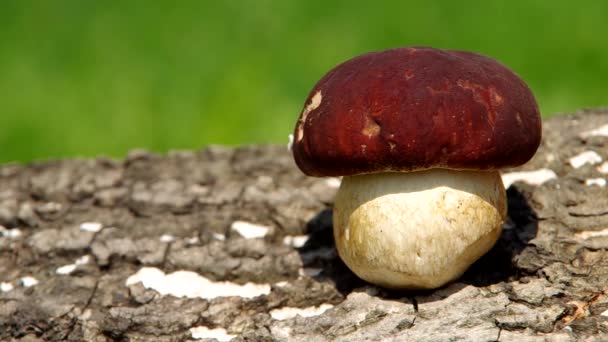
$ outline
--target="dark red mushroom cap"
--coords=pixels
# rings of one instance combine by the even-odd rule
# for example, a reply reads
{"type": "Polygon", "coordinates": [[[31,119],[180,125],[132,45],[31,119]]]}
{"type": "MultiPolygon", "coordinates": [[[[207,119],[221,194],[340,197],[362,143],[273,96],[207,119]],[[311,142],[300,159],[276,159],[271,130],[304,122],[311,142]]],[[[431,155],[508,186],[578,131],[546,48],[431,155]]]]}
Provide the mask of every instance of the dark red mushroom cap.
{"type": "Polygon", "coordinates": [[[296,163],[304,173],[313,176],[332,176],[395,171],[412,171],[433,168],[443,168],[467,170],[491,170],[523,164],[533,156],[539,145],[541,137],[541,120],[537,103],[530,89],[517,75],[495,60],[475,53],[420,47],[408,47],[368,53],[342,63],[325,75],[315,86],[308,97],[295,129],[293,151],[296,163]]]}

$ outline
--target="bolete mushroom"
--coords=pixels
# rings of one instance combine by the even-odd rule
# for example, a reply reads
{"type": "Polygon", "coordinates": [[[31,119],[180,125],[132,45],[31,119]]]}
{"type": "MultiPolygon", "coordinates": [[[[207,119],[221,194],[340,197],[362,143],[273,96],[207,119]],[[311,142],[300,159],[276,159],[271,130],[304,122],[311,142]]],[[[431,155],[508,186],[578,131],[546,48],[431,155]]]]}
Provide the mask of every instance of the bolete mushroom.
{"type": "Polygon", "coordinates": [[[532,92],[518,76],[494,59],[470,52],[418,47],[404,47],[361,55],[338,65],[319,80],[310,93],[295,128],[293,154],[298,167],[309,176],[344,176],[335,200],[333,215],[334,235],[339,255],[352,271],[366,281],[389,288],[418,289],[437,288],[459,277],[475,261],[492,248],[501,233],[507,210],[506,196],[499,169],[523,164],[533,156],[541,140],[541,121],[538,107],[532,92]]]}

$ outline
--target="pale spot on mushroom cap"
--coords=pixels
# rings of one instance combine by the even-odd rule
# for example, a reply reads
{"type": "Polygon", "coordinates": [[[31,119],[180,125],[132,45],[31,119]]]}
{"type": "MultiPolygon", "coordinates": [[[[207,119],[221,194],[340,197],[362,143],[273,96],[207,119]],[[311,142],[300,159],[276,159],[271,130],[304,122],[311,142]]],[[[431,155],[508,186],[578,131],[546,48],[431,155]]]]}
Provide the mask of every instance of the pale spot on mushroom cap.
{"type": "Polygon", "coordinates": [[[260,284],[248,283],[241,285],[230,282],[214,282],[192,271],[177,271],[166,275],[162,270],[152,267],[143,267],[136,273],[127,278],[125,285],[128,286],[141,282],[145,288],[152,289],[158,292],[162,295],[171,295],[177,297],[211,299],[219,297],[238,296],[238,297],[251,298],[263,295],[269,294],[271,289],[269,284],[260,284]]]}
{"type": "Polygon", "coordinates": [[[475,101],[487,107],[487,103],[485,99],[482,94],[485,90],[484,87],[479,84],[471,82],[470,80],[466,80],[461,79],[457,80],[456,85],[461,88],[466,90],[471,91],[472,94],[475,101]]]}
{"type": "MultiPolygon", "coordinates": [[[[501,105],[503,102],[503,97],[495,91],[495,89],[491,87],[489,90],[492,96],[492,101],[494,105],[501,105]]],[[[521,118],[519,118],[519,115],[517,115],[519,120],[521,120],[521,118]]],[[[518,112],[517,114],[519,114],[518,112]]]]}
{"type": "Polygon", "coordinates": [[[408,80],[409,80],[414,77],[414,74],[412,70],[410,69],[406,69],[403,74],[407,81],[408,80]]]}
{"type": "Polygon", "coordinates": [[[269,231],[270,227],[259,225],[253,224],[248,222],[240,221],[234,221],[231,226],[231,229],[236,231],[242,236],[247,239],[257,238],[261,238],[265,236],[269,231]]]}
{"type": "Polygon", "coordinates": [[[518,112],[516,112],[515,116],[518,126],[520,126],[520,128],[523,124],[523,122],[521,118],[521,114],[518,112]]]}
{"type": "Polygon", "coordinates": [[[365,121],[364,126],[361,132],[361,133],[369,138],[371,138],[376,136],[380,133],[381,129],[380,125],[378,123],[368,116],[365,116],[365,121]]]}
{"type": "Polygon", "coordinates": [[[570,165],[575,168],[579,168],[587,164],[595,165],[596,164],[602,162],[602,158],[599,154],[594,151],[585,151],[569,159],[570,165]]]}
{"type": "Polygon", "coordinates": [[[505,190],[510,187],[509,186],[518,181],[522,181],[532,185],[540,185],[550,180],[558,177],[553,170],[547,169],[540,169],[533,171],[526,171],[506,173],[501,175],[505,190]]]}
{"type": "Polygon", "coordinates": [[[229,341],[236,337],[236,335],[232,335],[227,333],[227,331],[223,328],[218,328],[210,329],[204,326],[199,326],[195,327],[191,327],[189,331],[193,339],[215,339],[221,342],[229,341]]]}
{"type": "Polygon", "coordinates": [[[319,107],[322,101],[322,93],[319,89],[311,99],[310,103],[307,105],[301,115],[298,126],[297,133],[297,140],[298,142],[302,140],[303,136],[304,125],[306,121],[308,114],[314,110],[319,107]]]}
{"type": "Polygon", "coordinates": [[[309,307],[305,308],[285,307],[277,309],[271,310],[270,314],[273,319],[280,320],[284,320],[296,317],[296,316],[307,317],[312,317],[317,316],[322,314],[329,309],[333,308],[333,305],[325,303],[318,306],[309,307]]]}

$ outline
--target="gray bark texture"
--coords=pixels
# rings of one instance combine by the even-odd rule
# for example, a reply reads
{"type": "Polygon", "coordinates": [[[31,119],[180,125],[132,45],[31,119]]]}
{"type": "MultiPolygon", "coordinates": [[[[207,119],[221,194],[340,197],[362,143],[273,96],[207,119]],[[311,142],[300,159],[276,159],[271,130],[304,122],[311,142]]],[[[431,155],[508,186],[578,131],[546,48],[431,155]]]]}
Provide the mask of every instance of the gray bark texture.
{"type": "MultiPolygon", "coordinates": [[[[597,108],[545,120],[543,142],[536,156],[526,165],[505,172],[551,169],[557,177],[535,185],[520,180],[508,189],[509,216],[498,244],[455,282],[437,290],[420,292],[390,291],[367,284],[348,270],[336,254],[332,238],[331,207],[336,188],[335,180],[306,177],[297,169],[286,146],[209,147],[200,151],[178,151],[160,155],[135,150],[124,160],[97,159],[45,161],[27,165],[7,164],[0,168],[0,341],[163,341],[214,340],[198,330],[225,333],[217,340],[252,341],[608,341],[608,190],[599,179],[608,177],[608,167],[595,156],[576,169],[570,159],[587,151],[594,151],[604,160],[608,159],[608,135],[583,133],[608,125],[608,111],[597,108]],[[268,292],[252,297],[237,295],[215,297],[204,289],[202,296],[165,293],[146,282],[127,283],[127,279],[143,268],[155,268],[167,275],[177,271],[190,271],[212,282],[230,282],[232,287],[248,283],[267,284],[268,292]],[[266,227],[266,235],[249,239],[235,227],[235,220],[266,227]],[[303,245],[292,242],[303,234],[309,238],[303,245]]],[[[176,280],[171,286],[188,286],[176,280]]]]}

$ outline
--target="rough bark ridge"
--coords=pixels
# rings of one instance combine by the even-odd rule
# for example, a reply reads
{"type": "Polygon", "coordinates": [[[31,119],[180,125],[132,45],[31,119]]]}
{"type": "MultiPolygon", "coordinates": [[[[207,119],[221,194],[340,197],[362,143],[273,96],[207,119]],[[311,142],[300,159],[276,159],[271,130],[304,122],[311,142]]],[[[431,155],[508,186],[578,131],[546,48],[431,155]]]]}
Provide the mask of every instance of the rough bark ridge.
{"type": "Polygon", "coordinates": [[[608,110],[589,110],[548,120],[544,125],[544,140],[535,158],[517,171],[548,168],[558,176],[539,185],[517,182],[508,190],[509,218],[499,243],[457,282],[434,292],[390,292],[359,281],[336,257],[331,232],[331,202],[336,189],[334,180],[304,177],[296,168],[285,146],[257,146],[236,148],[210,147],[199,152],[175,152],[162,156],[139,151],[131,153],[126,160],[69,160],[0,166],[0,266],[0,340],[181,341],[215,335],[219,340],[282,341],[350,341],[373,340],[393,341],[460,340],[483,341],[567,341],[608,340],[608,195],[602,179],[608,178],[608,165],[599,160],[608,158],[608,125],[603,133],[597,129],[608,123],[608,110]],[[269,284],[267,293],[249,299],[245,296],[215,297],[207,289],[200,296],[180,297],[156,292],[150,282],[126,285],[126,279],[144,267],[156,267],[167,274],[180,270],[190,270],[212,281],[269,284]],[[248,239],[235,230],[235,220],[264,226],[269,229],[252,228],[264,237],[248,239]],[[298,242],[299,235],[309,235],[302,247],[298,242]],[[294,317],[295,307],[304,310],[294,317]]]}

